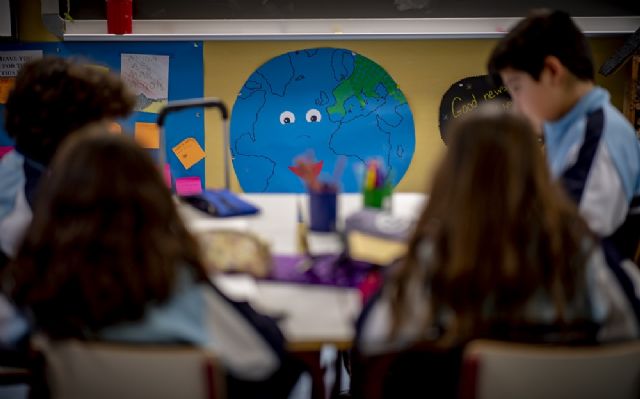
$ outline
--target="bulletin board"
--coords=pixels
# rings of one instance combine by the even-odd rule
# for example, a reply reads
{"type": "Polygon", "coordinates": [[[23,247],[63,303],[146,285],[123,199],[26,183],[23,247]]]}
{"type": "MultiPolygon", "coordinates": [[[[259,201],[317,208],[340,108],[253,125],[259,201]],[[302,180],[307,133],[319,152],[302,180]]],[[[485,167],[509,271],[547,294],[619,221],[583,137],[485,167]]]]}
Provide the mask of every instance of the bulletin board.
{"type": "MultiPolygon", "coordinates": [[[[411,108],[415,125],[415,150],[410,166],[396,187],[396,191],[421,192],[428,188],[432,174],[445,148],[439,132],[439,107],[443,95],[452,84],[466,77],[486,74],[486,61],[496,41],[491,39],[450,40],[421,40],[301,41],[209,41],[204,43],[204,55],[205,95],[219,97],[232,108],[247,78],[264,63],[280,54],[301,49],[319,47],[337,47],[352,50],[369,58],[384,68],[395,81],[404,94],[411,108]]],[[[223,144],[218,112],[206,110],[206,148],[210,155],[207,162],[207,186],[221,186],[223,163],[218,155],[223,144]]],[[[596,68],[623,44],[623,38],[590,38],[596,68]]],[[[613,104],[621,109],[626,78],[623,73],[616,73],[608,77],[596,76],[596,83],[610,91],[613,104]]],[[[232,189],[241,191],[237,178],[232,184],[232,189]]]]}
{"type": "MultiPolygon", "coordinates": [[[[159,134],[155,125],[158,110],[168,101],[203,97],[203,42],[58,42],[38,43],[0,44],[0,51],[41,50],[44,55],[56,55],[66,57],[77,57],[99,67],[104,67],[115,73],[127,74],[130,87],[138,97],[138,104],[135,111],[129,118],[117,121],[125,134],[133,135],[150,153],[155,160],[158,156],[159,134]],[[143,82],[136,84],[137,79],[143,79],[150,73],[163,82],[158,89],[145,90],[143,82]]],[[[205,154],[204,113],[202,108],[192,108],[170,115],[166,121],[164,131],[167,152],[166,157],[169,164],[173,181],[186,178],[191,185],[195,179],[204,183],[205,175],[205,154]]],[[[4,103],[0,100],[0,147],[13,144],[4,129],[4,103]]]]}

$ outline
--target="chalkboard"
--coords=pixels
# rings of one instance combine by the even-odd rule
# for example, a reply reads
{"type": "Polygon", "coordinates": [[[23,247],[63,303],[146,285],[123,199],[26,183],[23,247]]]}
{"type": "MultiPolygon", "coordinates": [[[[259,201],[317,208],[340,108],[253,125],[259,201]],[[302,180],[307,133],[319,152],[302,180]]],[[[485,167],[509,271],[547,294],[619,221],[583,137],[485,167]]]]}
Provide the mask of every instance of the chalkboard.
{"type": "Polygon", "coordinates": [[[445,92],[442,98],[439,109],[439,124],[440,134],[443,142],[447,143],[447,128],[452,121],[468,113],[475,111],[482,102],[493,101],[501,101],[506,108],[511,107],[511,98],[507,91],[505,86],[497,86],[492,83],[487,75],[468,77],[460,80],[451,85],[449,89],[445,92]]]}
{"type": "MultiPolygon", "coordinates": [[[[595,17],[640,15],[640,1],[632,0],[486,0],[327,0],[320,1],[296,0],[133,0],[133,19],[298,19],[317,18],[321,19],[344,18],[473,18],[518,17],[525,16],[529,9],[542,7],[562,9],[577,17],[595,17]]],[[[71,0],[67,10],[67,0],[59,0],[61,17],[68,11],[70,16],[75,19],[105,19],[105,0],[71,0]]]]}
{"type": "MultiPolygon", "coordinates": [[[[168,101],[203,97],[203,65],[202,42],[93,42],[71,43],[67,42],[55,43],[10,43],[0,44],[0,51],[40,50],[45,55],[56,55],[66,57],[77,57],[119,74],[125,59],[135,59],[140,56],[157,56],[167,60],[168,73],[166,91],[168,101]]],[[[165,125],[165,132],[167,153],[166,158],[170,166],[173,179],[189,177],[205,181],[205,162],[201,159],[186,168],[173,149],[189,139],[193,139],[204,150],[204,113],[202,108],[194,108],[170,115],[165,125]]],[[[159,104],[151,105],[149,99],[140,93],[138,103],[144,102],[132,116],[124,120],[118,121],[125,133],[133,134],[137,126],[150,127],[156,122],[159,104]]],[[[4,129],[4,105],[0,100],[0,146],[11,146],[12,142],[4,129]]],[[[159,150],[151,145],[149,151],[152,156],[157,159],[159,150]]],[[[193,154],[194,141],[189,140],[187,149],[193,154]]]]}

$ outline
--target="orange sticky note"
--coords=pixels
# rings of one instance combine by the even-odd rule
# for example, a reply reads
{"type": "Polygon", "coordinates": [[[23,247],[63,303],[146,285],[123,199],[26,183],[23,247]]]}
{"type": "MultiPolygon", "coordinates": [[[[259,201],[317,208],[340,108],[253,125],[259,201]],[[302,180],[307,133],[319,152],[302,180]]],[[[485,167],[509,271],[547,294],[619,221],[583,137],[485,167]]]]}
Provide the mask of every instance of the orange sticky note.
{"type": "Polygon", "coordinates": [[[188,169],[201,160],[205,157],[205,152],[199,144],[194,138],[187,138],[181,142],[172,149],[175,154],[184,167],[188,169]]]}
{"type": "Polygon", "coordinates": [[[15,84],[15,78],[10,77],[12,78],[0,78],[0,104],[6,104],[8,99],[9,93],[14,86],[15,84]]]}
{"type": "Polygon", "coordinates": [[[115,134],[121,134],[122,132],[122,127],[116,122],[111,122],[108,127],[109,132],[115,134]]]}
{"type": "Polygon", "coordinates": [[[143,148],[156,149],[160,148],[160,138],[159,127],[155,123],[139,122],[135,122],[135,139],[143,148]]]}

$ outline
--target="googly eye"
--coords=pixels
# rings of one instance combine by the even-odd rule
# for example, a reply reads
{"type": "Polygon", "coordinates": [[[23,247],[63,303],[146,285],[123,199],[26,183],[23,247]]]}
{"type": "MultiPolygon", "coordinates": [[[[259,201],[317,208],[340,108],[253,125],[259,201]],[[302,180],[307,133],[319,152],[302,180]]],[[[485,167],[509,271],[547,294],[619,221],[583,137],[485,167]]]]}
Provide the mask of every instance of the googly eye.
{"type": "Polygon", "coordinates": [[[307,111],[306,116],[306,121],[309,122],[320,122],[322,117],[320,112],[316,109],[311,109],[307,111]]]}
{"type": "Polygon", "coordinates": [[[279,119],[281,124],[288,124],[295,123],[295,116],[292,112],[288,111],[285,111],[280,114],[280,118],[279,119]]]}

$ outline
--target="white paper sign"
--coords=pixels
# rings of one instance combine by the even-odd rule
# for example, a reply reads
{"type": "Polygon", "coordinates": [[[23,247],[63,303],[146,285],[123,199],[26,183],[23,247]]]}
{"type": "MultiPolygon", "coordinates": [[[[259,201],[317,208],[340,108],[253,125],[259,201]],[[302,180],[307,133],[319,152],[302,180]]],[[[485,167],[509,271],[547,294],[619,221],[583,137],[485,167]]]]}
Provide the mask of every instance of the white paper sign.
{"type": "Polygon", "coordinates": [[[0,77],[15,77],[24,64],[32,60],[43,58],[43,54],[42,50],[23,50],[21,51],[0,51],[0,77]]]}
{"type": "Polygon", "coordinates": [[[143,110],[153,104],[151,103],[165,102],[168,98],[169,64],[169,56],[136,54],[121,54],[121,77],[128,86],[138,97],[138,103],[137,110],[143,110]]]}

